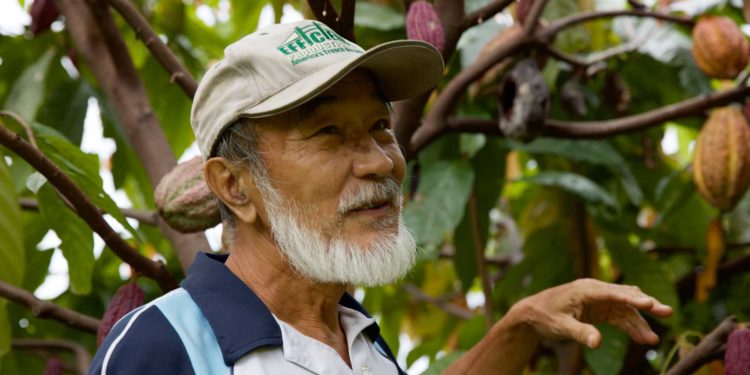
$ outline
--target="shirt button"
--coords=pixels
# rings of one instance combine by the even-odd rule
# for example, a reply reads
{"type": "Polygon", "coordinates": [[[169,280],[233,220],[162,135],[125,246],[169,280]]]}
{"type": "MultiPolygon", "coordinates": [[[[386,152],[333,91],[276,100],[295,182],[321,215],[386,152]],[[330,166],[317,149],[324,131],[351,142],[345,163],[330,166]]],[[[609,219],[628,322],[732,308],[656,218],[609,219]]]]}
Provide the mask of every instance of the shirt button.
{"type": "Polygon", "coordinates": [[[369,375],[369,370],[367,366],[363,366],[361,369],[362,375],[369,375]]]}

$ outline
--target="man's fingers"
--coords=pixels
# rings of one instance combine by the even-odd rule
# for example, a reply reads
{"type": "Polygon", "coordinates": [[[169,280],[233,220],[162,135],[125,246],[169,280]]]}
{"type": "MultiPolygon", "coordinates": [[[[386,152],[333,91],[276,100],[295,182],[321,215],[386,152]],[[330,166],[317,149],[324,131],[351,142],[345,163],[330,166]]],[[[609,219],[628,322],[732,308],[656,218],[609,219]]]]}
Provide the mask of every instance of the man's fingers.
{"type": "Polygon", "coordinates": [[[642,344],[648,344],[652,345],[658,343],[659,339],[657,335],[653,332],[648,324],[638,311],[629,306],[623,306],[621,311],[611,316],[607,321],[607,322],[624,331],[635,341],[642,344]]]}
{"type": "Polygon", "coordinates": [[[566,316],[560,323],[559,332],[561,336],[572,339],[593,349],[598,348],[601,343],[601,333],[592,325],[580,322],[571,316],[566,316]]]}
{"type": "Polygon", "coordinates": [[[640,290],[637,286],[613,284],[603,282],[591,279],[583,279],[576,281],[582,284],[586,295],[590,301],[605,302],[616,302],[632,306],[640,310],[646,311],[659,317],[666,317],[672,315],[672,308],[664,304],[640,290]]]}

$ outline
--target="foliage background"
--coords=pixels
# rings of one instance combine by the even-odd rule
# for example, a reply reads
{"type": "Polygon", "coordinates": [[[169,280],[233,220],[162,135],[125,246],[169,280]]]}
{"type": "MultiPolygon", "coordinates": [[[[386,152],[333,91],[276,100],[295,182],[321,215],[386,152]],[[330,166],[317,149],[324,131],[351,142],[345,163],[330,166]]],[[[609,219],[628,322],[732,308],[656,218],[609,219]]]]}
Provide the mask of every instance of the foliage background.
{"type": "MultiPolygon", "coordinates": [[[[647,348],[631,343],[625,335],[603,326],[604,347],[593,352],[569,343],[545,343],[534,358],[533,373],[656,373],[666,366],[672,348],[689,346],[695,333],[707,333],[730,313],[745,321],[750,317],[750,274],[743,268],[723,275],[706,302],[696,302],[690,277],[705,259],[705,236],[709,221],[719,214],[696,193],[689,173],[694,141],[706,116],[679,118],[635,133],[598,140],[574,140],[542,137],[525,144],[482,133],[443,134],[411,160],[405,220],[417,235],[424,250],[417,268],[399,284],[356,291],[366,307],[378,318],[383,333],[405,368],[434,374],[483,337],[489,321],[497,321],[514,302],[543,289],[582,277],[635,284],[676,309],[672,319],[650,321],[663,339],[657,347],[647,348]]],[[[0,101],[4,110],[13,111],[31,124],[40,150],[63,169],[108,215],[123,237],[143,255],[165,260],[169,270],[179,279],[183,273],[172,244],[158,228],[124,217],[103,190],[100,169],[111,172],[114,186],[137,210],[154,211],[153,184],[101,86],[75,49],[75,44],[61,18],[49,32],[0,36],[0,101]],[[104,136],[113,140],[117,151],[106,161],[79,150],[91,97],[98,101],[104,136]]],[[[712,81],[698,70],[690,54],[690,29],[661,21],[619,17],[588,22],[568,29],[555,40],[555,48],[570,54],[589,54],[633,41],[634,47],[605,61],[600,72],[589,76],[565,62],[548,57],[542,73],[552,92],[551,119],[593,121],[643,112],[733,85],[729,82],[712,81]],[[561,92],[567,82],[575,82],[589,110],[584,114],[573,114],[561,92]],[[629,100],[625,109],[617,109],[609,93],[614,76],[624,83],[629,100]]],[[[0,280],[34,292],[48,276],[53,250],[40,245],[45,234],[54,230],[69,268],[70,286],[52,302],[96,318],[102,315],[116,288],[125,283],[131,272],[107,247],[95,257],[95,235],[77,215],[65,207],[53,189],[24,160],[3,148],[4,163],[0,163],[0,280]],[[39,210],[19,209],[20,200],[36,198],[39,210]]],[[[257,27],[260,16],[291,14],[290,7],[312,18],[304,1],[153,0],[134,3],[195,78],[223,55],[223,47],[257,27]]],[[[13,345],[19,339],[66,339],[94,353],[96,336],[35,315],[24,306],[0,300],[0,374],[41,374],[49,357],[61,358],[71,367],[74,359],[68,352],[49,349],[25,350],[13,345]]],[[[189,125],[190,101],[120,17],[114,18],[175,159],[185,154],[194,140],[189,125]]],[[[357,1],[354,33],[363,47],[405,37],[404,5],[397,0],[357,1]]],[[[482,46],[513,23],[513,4],[502,13],[464,33],[447,67],[441,87],[476,60],[482,46]]],[[[730,243],[724,262],[747,258],[750,238],[750,197],[723,218],[730,243]]],[[[740,4],[724,1],[662,1],[652,5],[691,16],[703,13],[727,15],[743,24],[740,4]]],[[[548,22],[583,11],[628,8],[624,1],[554,0],[545,8],[544,17],[548,22]]],[[[496,80],[478,94],[461,98],[456,114],[491,119],[497,117],[496,80]]],[[[162,294],[157,284],[142,276],[137,281],[150,300],[162,294]]],[[[467,13],[487,5],[490,0],[466,0],[467,13]]],[[[5,125],[23,134],[19,124],[6,117],[5,125]]]]}

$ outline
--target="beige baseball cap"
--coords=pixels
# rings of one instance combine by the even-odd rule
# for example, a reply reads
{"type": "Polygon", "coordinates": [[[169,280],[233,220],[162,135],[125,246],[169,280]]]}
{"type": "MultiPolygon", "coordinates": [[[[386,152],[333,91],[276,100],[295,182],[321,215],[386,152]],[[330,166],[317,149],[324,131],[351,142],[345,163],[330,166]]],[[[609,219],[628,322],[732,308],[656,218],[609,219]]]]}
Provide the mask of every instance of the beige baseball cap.
{"type": "Polygon", "coordinates": [[[214,145],[223,130],[240,117],[259,118],[281,113],[300,105],[320,94],[356,68],[365,68],[375,76],[382,92],[389,101],[403,100],[423,93],[433,88],[441,78],[444,66],[441,55],[431,44],[414,40],[399,40],[378,45],[366,51],[356,44],[343,38],[324,24],[317,21],[306,20],[292,23],[277,24],[262,28],[227,47],[224,58],[212,66],[201,80],[194,98],[191,114],[191,124],[201,153],[206,158],[210,156],[214,145]]]}

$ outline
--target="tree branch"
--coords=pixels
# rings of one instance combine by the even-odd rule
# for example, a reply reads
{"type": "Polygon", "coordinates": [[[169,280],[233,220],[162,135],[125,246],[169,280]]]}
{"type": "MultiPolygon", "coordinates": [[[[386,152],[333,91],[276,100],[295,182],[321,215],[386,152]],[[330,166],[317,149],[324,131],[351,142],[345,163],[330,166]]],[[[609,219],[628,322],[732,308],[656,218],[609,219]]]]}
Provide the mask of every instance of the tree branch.
{"type": "Polygon", "coordinates": [[[39,350],[68,351],[73,353],[75,358],[75,370],[78,375],[86,375],[90,364],[91,357],[87,350],[81,345],[73,341],[60,339],[13,339],[11,343],[12,347],[17,349],[32,350],[39,350]]]}
{"type": "Polygon", "coordinates": [[[523,29],[522,34],[525,36],[531,36],[536,28],[538,24],[548,0],[533,0],[531,7],[523,25],[523,29]]]}
{"type": "Polygon", "coordinates": [[[737,326],[735,316],[730,316],[723,321],[710,333],[703,338],[698,345],[694,348],[683,358],[667,371],[665,375],[687,375],[692,374],[705,364],[714,360],[723,358],[726,347],[727,340],[729,336],[737,326]]]}
{"type": "MultiPolygon", "coordinates": [[[[107,98],[116,112],[125,133],[146,171],[152,187],[156,186],[162,177],[177,165],[176,159],[156,117],[145,88],[137,73],[127,48],[104,0],[60,0],[56,2],[66,20],[66,28],[73,38],[77,47],[107,98]]],[[[203,233],[183,234],[171,228],[160,218],[157,224],[161,232],[170,242],[185,272],[199,251],[209,249],[208,243],[203,233]]]]}
{"type": "MultiPolygon", "coordinates": [[[[124,208],[119,208],[125,216],[138,220],[141,223],[152,225],[156,225],[157,221],[158,214],[152,211],[140,210],[124,208]]],[[[38,210],[38,203],[36,199],[30,198],[23,198],[23,197],[19,199],[19,203],[22,209],[29,210],[38,210]]],[[[100,210],[100,214],[105,214],[105,212],[100,210]]],[[[75,209],[72,206],[71,209],[75,209]]]]}
{"type": "Polygon", "coordinates": [[[155,280],[165,292],[174,289],[179,285],[163,263],[153,261],[140,254],[118,235],[101,216],[100,211],[69,177],[38,150],[29,145],[21,136],[6,129],[4,125],[0,120],[0,143],[15,153],[47,178],[50,184],[72,204],[78,214],[102,239],[115,254],[143,275],[155,280]]]}
{"type": "Polygon", "coordinates": [[[651,18],[658,19],[675,23],[692,28],[695,24],[690,18],[679,16],[673,16],[668,14],[653,12],[642,10],[612,10],[610,11],[596,11],[580,13],[560,19],[552,23],[538,32],[538,36],[545,41],[549,41],[559,33],[565,29],[578,24],[602,18],[612,18],[622,16],[630,16],[642,18],[651,18]]]}
{"type": "Polygon", "coordinates": [[[458,317],[467,320],[471,319],[474,315],[472,312],[464,308],[449,302],[453,296],[449,298],[443,297],[435,297],[425,294],[421,289],[414,285],[406,283],[402,285],[402,289],[408,293],[416,300],[420,302],[429,303],[446,312],[447,313],[458,317]]]}
{"type": "Polygon", "coordinates": [[[194,96],[198,85],[196,81],[166,44],[159,38],[148,22],[132,4],[127,0],[107,0],[117,11],[136,33],[138,37],[167,72],[171,74],[170,83],[177,83],[191,100],[194,96]]]}
{"type": "MultiPolygon", "coordinates": [[[[718,267],[717,274],[717,281],[720,282],[725,280],[738,273],[750,271],[750,254],[747,254],[723,263],[718,267]]],[[[694,295],[696,282],[697,273],[695,271],[689,273],[677,282],[677,289],[680,299],[684,301],[694,295]]]]}
{"type": "Polygon", "coordinates": [[[355,41],[354,28],[354,20],[355,0],[343,0],[341,14],[338,13],[330,0],[307,0],[308,5],[317,19],[331,28],[343,37],[351,41],[355,41]]]}
{"type": "Polygon", "coordinates": [[[495,0],[479,9],[468,14],[464,17],[463,30],[465,30],[471,27],[482,23],[496,14],[501,12],[516,0],[495,0]]]}
{"type": "Polygon", "coordinates": [[[482,285],[482,289],[485,299],[485,307],[484,305],[486,329],[488,330],[493,326],[494,320],[494,310],[492,298],[492,282],[487,270],[487,266],[484,251],[484,243],[480,233],[478,218],[476,197],[474,193],[471,193],[468,201],[469,216],[472,240],[474,247],[475,256],[477,264],[477,268],[482,285]]]}
{"type": "Polygon", "coordinates": [[[90,333],[96,334],[100,323],[98,319],[85,315],[73,310],[68,309],[48,301],[38,299],[30,292],[2,281],[0,281],[0,295],[10,301],[27,307],[35,317],[56,320],[71,327],[90,333]]]}

